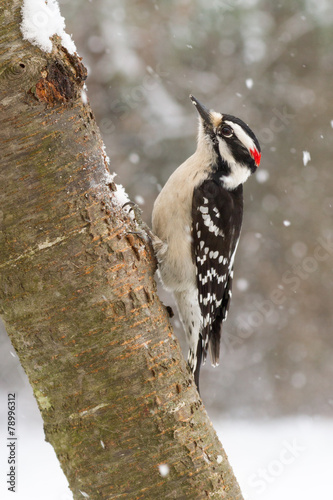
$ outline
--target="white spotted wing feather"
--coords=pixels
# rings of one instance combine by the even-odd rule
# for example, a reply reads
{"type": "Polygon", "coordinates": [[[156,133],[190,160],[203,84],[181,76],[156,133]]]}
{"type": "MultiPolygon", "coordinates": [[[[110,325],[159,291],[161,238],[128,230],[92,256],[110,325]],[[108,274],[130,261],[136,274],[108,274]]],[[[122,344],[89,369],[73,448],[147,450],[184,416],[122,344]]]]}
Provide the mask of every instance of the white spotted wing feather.
{"type": "Polygon", "coordinates": [[[203,346],[198,346],[198,356],[202,357],[204,362],[209,349],[212,364],[217,366],[219,359],[220,343],[222,324],[226,317],[230,300],[233,272],[233,262],[239,238],[242,219],[242,186],[231,192],[223,188],[220,183],[212,179],[204,182],[194,190],[192,206],[192,238],[193,258],[196,268],[196,274],[198,293],[198,300],[202,318],[201,342],[203,346]]]}

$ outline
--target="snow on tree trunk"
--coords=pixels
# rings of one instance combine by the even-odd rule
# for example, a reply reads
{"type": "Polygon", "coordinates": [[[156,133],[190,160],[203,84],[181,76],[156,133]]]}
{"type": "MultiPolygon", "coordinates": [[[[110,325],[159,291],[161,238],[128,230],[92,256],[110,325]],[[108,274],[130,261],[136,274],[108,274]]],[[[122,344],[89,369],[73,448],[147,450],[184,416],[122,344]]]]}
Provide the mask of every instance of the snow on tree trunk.
{"type": "Polygon", "coordinates": [[[1,10],[0,113],[1,124],[0,197],[0,312],[23,367],[29,378],[43,418],[46,438],[53,446],[76,499],[89,495],[91,499],[129,498],[208,498],[241,500],[242,496],[224,452],[204,408],[171,329],[166,311],[157,296],[154,278],[155,262],[150,247],[140,235],[132,233],[138,229],[121,207],[123,196],[110,175],[102,141],[83,88],[87,72],[80,58],[62,47],[60,35],[54,35],[52,51],[45,52],[23,39],[20,29],[22,1],[0,1],[1,10]]]}

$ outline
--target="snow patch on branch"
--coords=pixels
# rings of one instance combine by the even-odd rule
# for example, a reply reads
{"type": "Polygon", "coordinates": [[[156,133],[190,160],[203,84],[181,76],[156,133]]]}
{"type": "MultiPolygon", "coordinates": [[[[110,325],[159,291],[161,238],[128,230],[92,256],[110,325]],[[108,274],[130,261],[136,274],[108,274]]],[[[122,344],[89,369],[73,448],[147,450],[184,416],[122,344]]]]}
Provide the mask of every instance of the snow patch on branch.
{"type": "Polygon", "coordinates": [[[20,27],[24,39],[37,46],[44,52],[52,52],[52,44],[50,37],[56,34],[61,38],[63,47],[67,49],[69,53],[73,54],[77,51],[71,36],[65,32],[65,21],[61,14],[57,0],[24,0],[22,7],[22,22],[20,27]]]}
{"type": "Polygon", "coordinates": [[[44,250],[42,249],[48,248],[58,243],[64,241],[62,240],[66,239],[66,236],[61,236],[63,237],[57,237],[55,240],[51,241],[48,240],[48,238],[45,242],[41,243],[38,244],[38,249],[40,250],[44,250]]]}
{"type": "Polygon", "coordinates": [[[114,197],[118,204],[122,207],[127,203],[130,202],[130,199],[123,186],[124,185],[118,184],[116,184],[117,189],[118,190],[114,192],[114,197]]]}
{"type": "Polygon", "coordinates": [[[86,492],[79,490],[81,494],[84,498],[90,498],[90,497],[86,492]]]}
{"type": "MultiPolygon", "coordinates": [[[[117,174],[116,173],[112,173],[106,172],[105,177],[105,182],[108,186],[111,182],[115,184],[117,190],[113,192],[113,198],[114,200],[120,208],[123,208],[126,203],[130,202],[130,199],[123,186],[124,185],[114,183],[114,178],[117,174]]],[[[133,219],[134,215],[130,212],[127,210],[130,217],[133,219]]]]}

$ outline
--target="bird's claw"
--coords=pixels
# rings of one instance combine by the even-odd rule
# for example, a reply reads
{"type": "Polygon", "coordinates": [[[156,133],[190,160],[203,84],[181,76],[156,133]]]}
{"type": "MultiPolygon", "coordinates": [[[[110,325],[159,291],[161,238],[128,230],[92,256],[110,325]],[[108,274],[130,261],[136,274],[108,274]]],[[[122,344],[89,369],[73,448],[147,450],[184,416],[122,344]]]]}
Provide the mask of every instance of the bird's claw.
{"type": "Polygon", "coordinates": [[[130,201],[125,203],[122,207],[123,208],[127,207],[125,206],[130,206],[128,213],[132,211],[133,211],[134,215],[134,218],[135,222],[140,229],[141,230],[135,231],[129,231],[133,234],[136,234],[146,239],[147,235],[152,242],[153,236],[153,232],[152,234],[151,230],[147,224],[143,221],[142,216],[142,212],[141,208],[134,202],[130,201]]]}

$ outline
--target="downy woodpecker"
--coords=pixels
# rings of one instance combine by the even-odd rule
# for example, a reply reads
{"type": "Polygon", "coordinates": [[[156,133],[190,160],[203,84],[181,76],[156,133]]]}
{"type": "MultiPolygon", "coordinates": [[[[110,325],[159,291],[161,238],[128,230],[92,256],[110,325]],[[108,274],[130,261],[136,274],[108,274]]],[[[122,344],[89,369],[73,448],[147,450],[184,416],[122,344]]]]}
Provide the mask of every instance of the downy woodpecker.
{"type": "Polygon", "coordinates": [[[218,366],[222,323],[226,318],[231,296],[234,260],[241,230],[243,207],[243,184],[259,165],[261,156],[259,143],[251,129],[240,119],[228,114],[222,114],[206,108],[194,96],[189,95],[199,114],[199,128],[196,152],[174,171],[155,201],[152,217],[152,228],[155,236],[153,242],[158,262],[159,272],[164,287],[174,293],[189,349],[188,362],[198,388],[200,366],[205,360],[209,349],[212,366],[218,366]]]}

